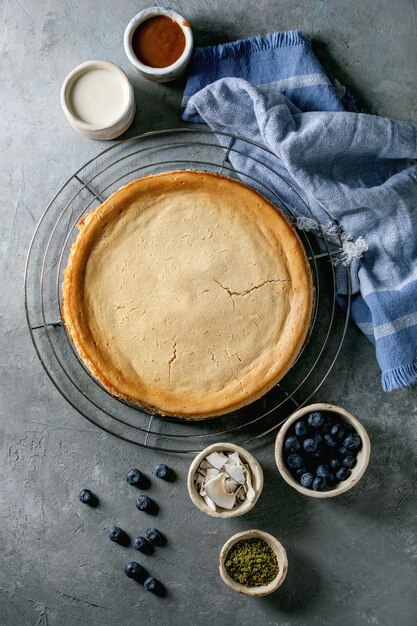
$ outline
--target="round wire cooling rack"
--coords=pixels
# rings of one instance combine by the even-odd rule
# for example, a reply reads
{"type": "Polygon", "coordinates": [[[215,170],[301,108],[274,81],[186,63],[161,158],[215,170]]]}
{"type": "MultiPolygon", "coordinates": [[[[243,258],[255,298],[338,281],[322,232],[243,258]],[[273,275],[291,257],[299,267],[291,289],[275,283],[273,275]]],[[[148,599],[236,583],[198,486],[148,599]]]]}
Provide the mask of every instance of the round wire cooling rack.
{"type": "Polygon", "coordinates": [[[304,405],[319,388],[330,372],[341,348],[348,323],[350,304],[350,275],[348,269],[340,265],[338,271],[347,273],[344,279],[349,291],[347,311],[343,312],[335,305],[336,288],[335,267],[342,244],[333,233],[330,237],[320,226],[316,237],[302,230],[298,230],[310,263],[315,290],[315,307],[309,337],[290,372],[263,398],[233,413],[202,421],[178,420],[151,415],[112,396],[92,377],[78,357],[61,321],[61,285],[71,246],[77,235],[77,223],[82,216],[95,208],[121,186],[139,177],[171,170],[192,169],[210,171],[241,180],[267,197],[285,212],[296,227],[298,215],[315,219],[309,208],[285,177],[282,165],[278,158],[263,147],[250,140],[227,133],[215,133],[205,128],[187,127],[146,133],[114,144],[89,161],[70,177],[53,198],[40,219],[30,245],[25,272],[25,301],[27,321],[36,352],[48,376],[62,395],[80,414],[107,433],[140,446],[167,452],[196,452],[217,441],[225,440],[240,444],[259,438],[277,429],[294,409],[304,405]]]}

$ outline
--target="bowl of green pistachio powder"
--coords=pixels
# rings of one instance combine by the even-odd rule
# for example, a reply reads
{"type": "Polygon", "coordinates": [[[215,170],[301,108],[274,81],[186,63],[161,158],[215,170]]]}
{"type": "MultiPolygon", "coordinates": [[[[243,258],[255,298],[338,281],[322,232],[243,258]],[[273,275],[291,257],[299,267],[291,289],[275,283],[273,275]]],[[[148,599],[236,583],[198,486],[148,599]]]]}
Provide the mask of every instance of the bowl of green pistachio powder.
{"type": "Polygon", "coordinates": [[[249,530],[234,535],[226,542],[221,551],[219,559],[219,569],[222,580],[232,589],[240,593],[258,597],[267,595],[279,588],[286,576],[288,565],[286,551],[280,542],[273,536],[263,531],[257,530],[249,530]]]}

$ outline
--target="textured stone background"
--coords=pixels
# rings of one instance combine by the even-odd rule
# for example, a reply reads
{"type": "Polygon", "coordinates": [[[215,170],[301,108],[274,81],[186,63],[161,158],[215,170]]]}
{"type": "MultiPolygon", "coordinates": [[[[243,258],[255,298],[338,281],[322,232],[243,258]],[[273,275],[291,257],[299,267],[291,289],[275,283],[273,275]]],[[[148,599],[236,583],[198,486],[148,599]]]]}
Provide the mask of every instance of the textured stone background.
{"type": "MultiPolygon", "coordinates": [[[[178,125],[181,89],[148,84],[134,75],[121,47],[125,23],[147,3],[137,1],[1,0],[0,94],[1,196],[0,246],[1,316],[0,360],[2,396],[0,406],[0,621],[1,625],[99,626],[145,624],[165,625],[312,624],[355,626],[362,624],[411,625],[416,623],[416,446],[417,396],[414,390],[383,394],[372,348],[355,328],[350,326],[340,359],[316,399],[341,404],[364,420],[374,445],[368,473],[357,488],[334,501],[318,502],[301,497],[284,484],[274,469],[272,437],[251,448],[264,467],[267,487],[252,514],[223,524],[201,515],[190,503],[184,486],[189,457],[164,455],[180,476],[175,485],[155,484],[151,493],[162,505],[157,524],[171,540],[150,562],[153,573],[166,582],[170,594],[161,601],[125,578],[120,568],[135,552],[110,544],[104,534],[109,524],[118,523],[135,535],[140,529],[141,515],[134,509],[132,491],[123,480],[125,470],[136,465],[149,472],[163,455],[124,444],[94,428],[66,404],[49,381],[35,355],[25,323],[23,303],[23,277],[25,257],[32,232],[48,200],[70,174],[102,147],[76,134],[67,123],[59,106],[59,90],[65,76],[77,63],[94,58],[110,59],[126,70],[135,85],[138,113],[130,134],[178,125]],[[288,549],[289,571],[285,585],[272,597],[256,600],[238,596],[224,587],[218,575],[216,562],[221,545],[234,532],[255,526],[274,533],[288,549]],[[79,505],[77,498],[80,487],[88,485],[100,495],[103,505],[95,511],[79,505]]],[[[198,45],[203,45],[274,30],[299,27],[318,41],[318,54],[342,81],[348,84],[365,110],[417,123],[416,76],[416,6],[413,0],[316,1],[184,0],[170,3],[192,22],[198,45]]]]}

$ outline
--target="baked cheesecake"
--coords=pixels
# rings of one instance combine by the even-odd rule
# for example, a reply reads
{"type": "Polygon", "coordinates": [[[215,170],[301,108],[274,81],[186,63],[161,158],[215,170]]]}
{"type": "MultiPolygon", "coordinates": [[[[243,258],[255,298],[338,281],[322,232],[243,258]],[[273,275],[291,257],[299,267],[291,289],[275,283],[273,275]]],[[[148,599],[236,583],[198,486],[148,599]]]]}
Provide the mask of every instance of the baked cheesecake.
{"type": "Polygon", "coordinates": [[[145,177],[127,184],[78,222],[80,231],[71,251],[64,275],[62,315],[65,327],[80,358],[92,375],[112,395],[153,413],[188,419],[205,419],[241,408],[264,395],[290,370],[306,339],[312,316],[313,288],[309,264],[299,237],[285,215],[257,192],[238,181],[212,173],[196,171],[175,171],[145,177]]]}

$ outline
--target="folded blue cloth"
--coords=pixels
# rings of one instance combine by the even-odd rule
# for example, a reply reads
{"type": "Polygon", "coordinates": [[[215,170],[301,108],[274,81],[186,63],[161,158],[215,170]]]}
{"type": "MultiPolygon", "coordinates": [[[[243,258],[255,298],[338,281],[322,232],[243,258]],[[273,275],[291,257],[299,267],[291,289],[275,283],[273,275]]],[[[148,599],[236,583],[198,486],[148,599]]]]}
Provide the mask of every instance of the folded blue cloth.
{"type": "MultiPolygon", "coordinates": [[[[312,52],[310,41],[296,30],[196,50],[184,94],[183,120],[204,122],[215,131],[229,132],[252,140],[266,147],[272,154],[240,142],[239,150],[259,159],[287,180],[307,204],[311,212],[306,212],[304,204],[289,198],[289,205],[296,212],[298,226],[310,230],[323,228],[331,236],[336,228],[342,240],[341,261],[349,266],[353,294],[351,314],[358,326],[375,345],[377,358],[382,371],[382,386],[387,391],[412,384],[417,380],[417,163],[417,125],[345,110],[340,95],[312,52]]],[[[230,159],[235,168],[260,180],[265,179],[265,168],[251,159],[231,153],[230,159]]],[[[271,174],[266,182],[284,200],[289,189],[279,178],[271,174]]],[[[336,282],[339,298],[343,300],[347,291],[340,271],[336,282]]]]}

